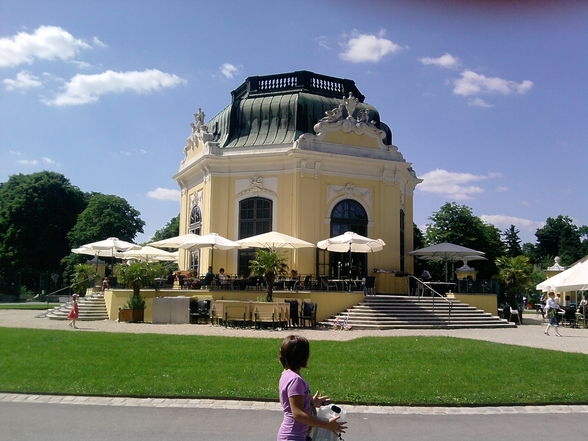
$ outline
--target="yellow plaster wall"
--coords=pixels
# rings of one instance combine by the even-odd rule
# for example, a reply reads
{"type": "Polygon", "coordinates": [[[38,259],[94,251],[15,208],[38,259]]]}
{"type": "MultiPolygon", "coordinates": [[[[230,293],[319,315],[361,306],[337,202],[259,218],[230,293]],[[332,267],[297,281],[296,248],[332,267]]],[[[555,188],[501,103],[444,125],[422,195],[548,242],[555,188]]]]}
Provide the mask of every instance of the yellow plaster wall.
{"type": "MultiPolygon", "coordinates": [[[[329,185],[345,186],[349,182],[356,187],[369,188],[371,192],[371,206],[357,194],[351,197],[364,205],[369,217],[368,236],[383,239],[387,244],[382,252],[368,254],[368,275],[375,268],[400,270],[399,247],[399,226],[400,190],[396,183],[379,180],[317,174],[311,169],[301,171],[296,169],[289,173],[263,175],[264,179],[272,177],[277,179],[277,198],[274,224],[276,230],[314,243],[330,237],[330,213],[335,203],[343,199],[327,200],[329,185]]],[[[204,182],[185,193],[182,200],[181,233],[187,232],[189,217],[189,198],[192,193],[203,189],[202,214],[203,218],[202,233],[216,232],[232,240],[237,240],[237,224],[236,181],[240,179],[251,179],[250,175],[233,174],[229,175],[212,175],[204,182]]],[[[316,252],[314,248],[295,250],[282,250],[290,267],[296,268],[301,275],[316,274],[316,252]]],[[[223,267],[227,274],[236,274],[237,250],[226,251],[214,249],[214,272],[223,267]]],[[[377,274],[376,290],[380,293],[407,293],[406,280],[377,274]]],[[[412,197],[405,195],[405,252],[412,250],[412,230],[413,226],[412,197]]],[[[201,251],[201,273],[205,273],[210,261],[212,249],[204,247],[201,251]]],[[[405,272],[413,271],[413,258],[406,253],[405,260],[405,272]]],[[[180,268],[187,269],[188,260],[186,252],[180,252],[180,268]]],[[[262,192],[251,196],[268,196],[262,192]]]]}
{"type": "MultiPolygon", "coordinates": [[[[361,302],[364,297],[363,293],[315,292],[299,291],[301,292],[274,292],[274,301],[281,302],[287,299],[296,299],[300,302],[309,301],[317,304],[317,320],[322,321],[361,302]]],[[[201,299],[224,300],[257,300],[259,296],[265,298],[266,293],[262,291],[220,291],[176,290],[141,290],[141,294],[145,300],[146,306],[144,316],[144,322],[152,322],[153,312],[153,297],[180,297],[184,296],[201,299]]],[[[125,305],[132,295],[132,290],[115,289],[105,291],[104,296],[109,319],[114,320],[118,319],[118,310],[125,305]]]]}
{"type": "Polygon", "coordinates": [[[485,311],[491,314],[496,316],[498,315],[497,304],[497,296],[494,294],[467,294],[453,293],[446,296],[450,298],[452,297],[460,301],[469,305],[485,311]]]}

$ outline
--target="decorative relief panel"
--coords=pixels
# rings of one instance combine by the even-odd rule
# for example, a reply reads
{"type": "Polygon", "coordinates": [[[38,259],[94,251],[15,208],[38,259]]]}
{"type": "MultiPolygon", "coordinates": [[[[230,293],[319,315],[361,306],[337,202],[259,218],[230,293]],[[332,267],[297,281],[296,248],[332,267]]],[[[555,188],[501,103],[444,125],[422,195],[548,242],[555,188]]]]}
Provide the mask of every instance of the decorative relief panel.
{"type": "Polygon", "coordinates": [[[270,196],[277,197],[278,178],[274,177],[268,177],[257,176],[247,179],[239,179],[235,181],[235,190],[237,197],[261,195],[265,194],[270,196]]]}
{"type": "Polygon", "coordinates": [[[371,206],[372,202],[372,190],[368,188],[364,187],[358,187],[351,183],[348,183],[343,186],[339,185],[327,185],[327,202],[330,202],[336,199],[341,197],[352,198],[356,197],[361,199],[371,206]]]}

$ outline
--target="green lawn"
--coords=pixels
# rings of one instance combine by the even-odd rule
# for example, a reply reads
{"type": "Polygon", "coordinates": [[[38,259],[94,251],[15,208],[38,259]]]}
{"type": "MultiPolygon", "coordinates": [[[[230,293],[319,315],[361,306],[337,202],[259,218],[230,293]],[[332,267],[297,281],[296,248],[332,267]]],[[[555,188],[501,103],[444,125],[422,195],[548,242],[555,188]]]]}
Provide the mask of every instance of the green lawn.
{"type": "MultiPolygon", "coordinates": [[[[123,396],[210,397],[277,399],[277,383],[281,369],[277,357],[280,339],[269,339],[79,332],[0,328],[0,391],[9,392],[117,395],[123,396]]],[[[445,337],[395,337],[391,338],[364,338],[347,342],[312,341],[309,367],[302,372],[313,388],[329,394],[335,402],[416,405],[455,405],[525,403],[588,403],[588,355],[568,353],[445,337]],[[545,379],[554,373],[565,380],[554,382],[545,379]]]]}
{"type": "Polygon", "coordinates": [[[53,308],[60,305],[56,303],[43,304],[37,303],[39,304],[31,304],[23,303],[21,304],[0,304],[0,309],[13,309],[24,310],[22,309],[31,310],[44,310],[53,308]]]}

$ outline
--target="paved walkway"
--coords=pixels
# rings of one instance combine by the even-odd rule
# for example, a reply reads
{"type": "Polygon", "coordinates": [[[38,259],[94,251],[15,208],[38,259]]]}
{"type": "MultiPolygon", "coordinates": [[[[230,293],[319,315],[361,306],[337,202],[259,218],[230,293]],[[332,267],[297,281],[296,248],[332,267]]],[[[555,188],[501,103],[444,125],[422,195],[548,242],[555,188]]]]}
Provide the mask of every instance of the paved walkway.
{"type": "MultiPolygon", "coordinates": [[[[122,397],[99,397],[44,395],[0,393],[0,403],[10,402],[31,403],[107,406],[146,407],[183,408],[227,409],[236,410],[261,410],[281,412],[281,405],[277,402],[245,401],[229,400],[195,399],[132,398],[122,397]]],[[[345,411],[349,414],[382,414],[405,415],[492,415],[517,414],[588,413],[588,405],[572,405],[477,407],[425,407],[393,406],[366,406],[344,405],[345,411]]]]}
{"type": "Polygon", "coordinates": [[[174,325],[123,323],[108,320],[102,321],[79,321],[79,329],[70,329],[66,321],[37,318],[41,311],[19,310],[0,310],[0,327],[51,329],[67,330],[73,332],[153,333],[183,335],[200,335],[242,337],[271,338],[281,339],[293,332],[304,336],[311,340],[332,340],[345,341],[363,337],[428,336],[448,336],[547,349],[588,354],[588,329],[568,328],[559,328],[563,337],[555,337],[553,331],[549,337],[543,334],[544,325],[540,317],[533,313],[524,315],[524,325],[517,328],[496,329],[426,330],[359,330],[343,331],[306,329],[262,330],[227,328],[219,326],[186,324],[174,325]]]}

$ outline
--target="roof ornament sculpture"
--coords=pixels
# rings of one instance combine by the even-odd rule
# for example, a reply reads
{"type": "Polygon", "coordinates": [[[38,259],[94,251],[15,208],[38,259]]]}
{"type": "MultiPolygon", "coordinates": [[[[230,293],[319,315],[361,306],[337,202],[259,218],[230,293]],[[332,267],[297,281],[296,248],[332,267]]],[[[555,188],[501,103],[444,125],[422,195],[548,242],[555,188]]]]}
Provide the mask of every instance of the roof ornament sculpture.
{"type": "Polygon", "coordinates": [[[342,96],[342,102],[336,108],[326,111],[324,117],[320,119],[314,127],[315,132],[319,135],[327,131],[341,130],[345,132],[353,132],[359,135],[366,135],[377,138],[380,144],[383,149],[390,149],[382,143],[386,135],[384,131],[378,128],[375,120],[370,120],[370,110],[366,107],[358,109],[359,101],[350,91],[348,96],[342,96]],[[347,116],[343,117],[346,110],[347,116]]]}
{"type": "Polygon", "coordinates": [[[348,97],[343,96],[343,101],[347,110],[348,115],[347,119],[353,119],[353,116],[356,108],[359,102],[358,98],[354,97],[351,91],[349,93],[348,97]]]}
{"type": "Polygon", "coordinates": [[[184,153],[187,155],[189,151],[198,147],[199,143],[204,144],[214,140],[214,135],[209,132],[209,128],[205,123],[205,114],[200,107],[197,112],[193,114],[195,122],[191,122],[189,126],[193,129],[191,135],[187,138],[185,147],[184,148],[184,153]]]}

